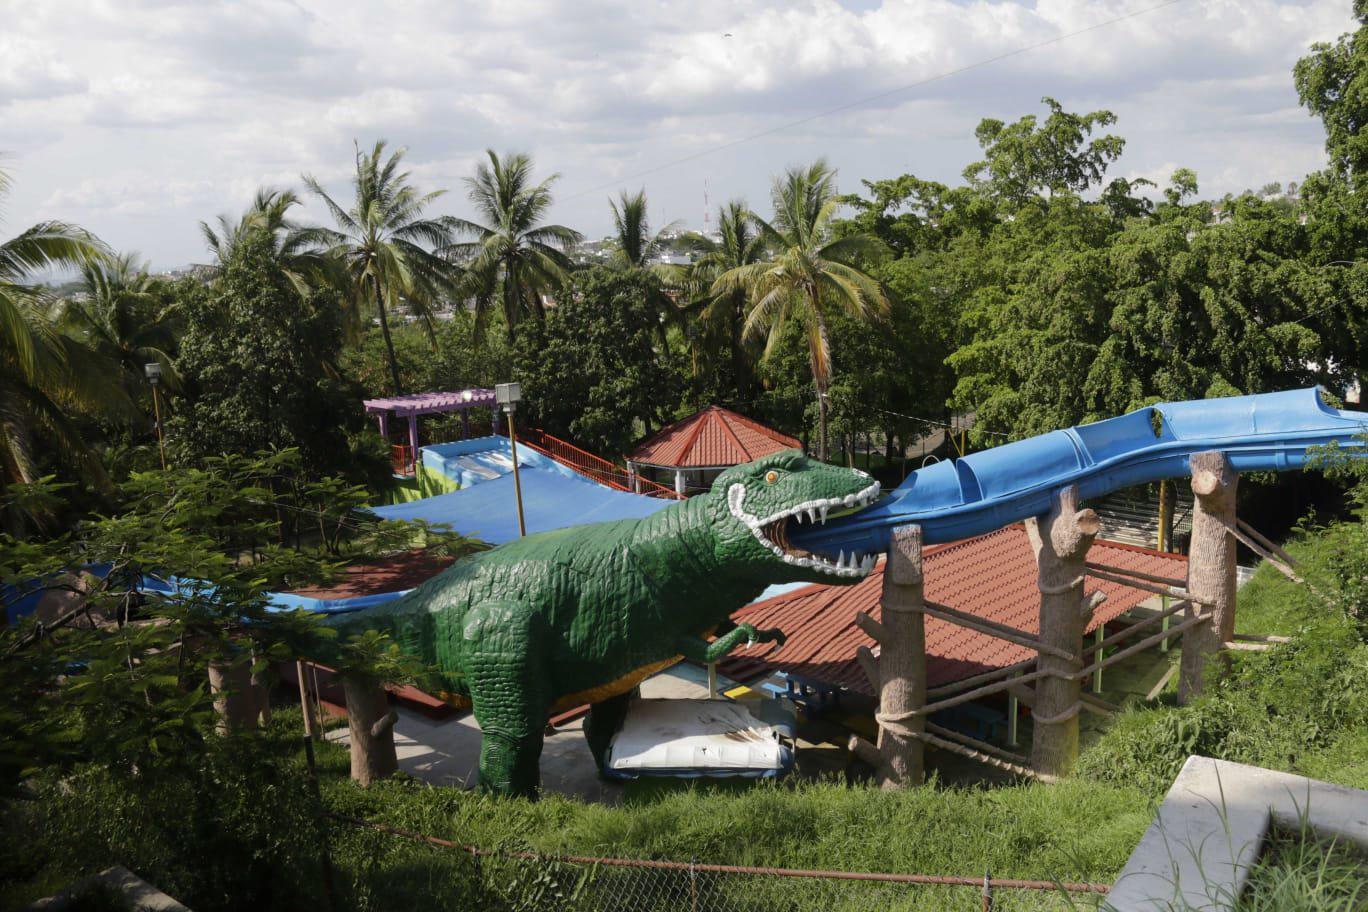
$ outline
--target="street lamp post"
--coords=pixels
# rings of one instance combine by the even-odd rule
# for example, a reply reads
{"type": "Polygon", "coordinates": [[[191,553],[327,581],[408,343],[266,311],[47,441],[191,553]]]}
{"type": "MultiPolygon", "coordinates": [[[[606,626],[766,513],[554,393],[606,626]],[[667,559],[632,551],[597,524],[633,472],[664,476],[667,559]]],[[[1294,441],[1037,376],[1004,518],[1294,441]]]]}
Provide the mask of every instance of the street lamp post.
{"type": "Polygon", "coordinates": [[[152,362],[144,365],[144,373],[152,388],[152,396],[154,404],[154,412],[161,465],[164,472],[167,468],[167,464],[164,445],[163,430],[161,422],[157,389],[162,375],[162,365],[158,362],[152,362]]]}
{"type": "Polygon", "coordinates": [[[526,535],[523,505],[521,491],[514,417],[516,406],[521,398],[520,382],[497,384],[495,388],[496,403],[503,408],[507,416],[517,507],[518,524],[520,536],[526,535]]]}

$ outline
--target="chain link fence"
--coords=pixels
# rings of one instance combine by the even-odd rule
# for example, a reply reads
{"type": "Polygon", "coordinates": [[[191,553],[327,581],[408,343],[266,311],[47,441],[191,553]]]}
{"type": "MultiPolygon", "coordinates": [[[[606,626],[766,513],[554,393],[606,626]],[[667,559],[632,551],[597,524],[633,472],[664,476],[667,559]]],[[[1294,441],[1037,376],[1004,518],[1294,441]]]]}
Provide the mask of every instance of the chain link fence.
{"type": "Polygon", "coordinates": [[[834,912],[882,910],[924,910],[978,912],[988,910],[1100,909],[1107,885],[1006,879],[757,868],[682,862],[552,855],[508,849],[482,849],[341,815],[331,815],[333,843],[350,842],[348,856],[368,858],[371,865],[391,873],[404,872],[401,883],[385,883],[382,897],[365,870],[350,872],[352,897],[361,908],[432,908],[433,897],[441,897],[442,907],[454,909],[577,912],[834,912]]]}

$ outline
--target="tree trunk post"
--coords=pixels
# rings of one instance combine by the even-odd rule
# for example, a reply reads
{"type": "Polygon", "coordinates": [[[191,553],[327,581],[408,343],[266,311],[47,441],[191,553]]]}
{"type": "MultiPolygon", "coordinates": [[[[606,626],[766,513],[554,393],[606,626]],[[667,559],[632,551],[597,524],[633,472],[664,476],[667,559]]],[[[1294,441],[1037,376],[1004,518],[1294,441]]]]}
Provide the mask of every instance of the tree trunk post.
{"type": "Polygon", "coordinates": [[[269,667],[263,667],[259,672],[255,667],[261,658],[253,648],[250,675],[250,680],[253,708],[253,718],[254,724],[267,725],[271,722],[272,714],[270,703],[270,694],[269,667]]]}
{"type": "Polygon", "coordinates": [[[925,718],[919,713],[926,701],[926,667],[921,527],[914,524],[893,529],[885,565],[881,601],[881,621],[876,621],[861,613],[856,621],[881,647],[877,660],[864,646],[859,658],[879,695],[879,732],[877,747],[852,735],[850,749],[876,768],[876,780],[884,790],[922,784],[924,780],[924,742],[925,718]]]}
{"type": "Polygon", "coordinates": [[[1059,493],[1049,513],[1026,520],[1026,530],[1037,561],[1040,594],[1039,639],[1042,644],[1063,650],[1074,658],[1066,659],[1044,651],[1038,653],[1037,669],[1048,674],[1036,684],[1033,712],[1032,766],[1040,776],[1056,778],[1071,774],[1077,761],[1079,742],[1078,714],[1081,708],[1081,682],[1073,676],[1082,666],[1082,638],[1093,604],[1084,596],[1085,558],[1101,525],[1092,509],[1079,509],[1078,487],[1070,485],[1059,493]]]}
{"type": "Polygon", "coordinates": [[[1184,616],[1190,617],[1199,612],[1212,614],[1211,622],[1190,627],[1183,632],[1178,696],[1181,703],[1187,703],[1203,692],[1205,665],[1222,650],[1222,644],[1233,640],[1236,605],[1236,539],[1230,531],[1236,520],[1236,496],[1239,477],[1223,452],[1208,451],[1192,455],[1190,459],[1194,497],[1192,534],[1189,555],[1187,588],[1193,599],[1184,616]]]}
{"type": "Polygon", "coordinates": [[[218,730],[220,734],[230,735],[254,728],[257,715],[252,682],[250,663],[244,660],[211,662],[208,667],[208,677],[215,710],[219,717],[218,730]]]}
{"type": "Polygon", "coordinates": [[[392,775],[397,769],[397,758],[393,734],[393,725],[398,718],[389,706],[386,692],[380,683],[367,677],[358,675],[346,675],[342,678],[348,715],[351,778],[363,787],[392,775]]]}
{"type": "Polygon", "coordinates": [[[305,665],[302,660],[296,660],[295,666],[299,689],[302,714],[306,738],[318,738],[320,726],[313,710],[313,701],[307,688],[305,665]]]}

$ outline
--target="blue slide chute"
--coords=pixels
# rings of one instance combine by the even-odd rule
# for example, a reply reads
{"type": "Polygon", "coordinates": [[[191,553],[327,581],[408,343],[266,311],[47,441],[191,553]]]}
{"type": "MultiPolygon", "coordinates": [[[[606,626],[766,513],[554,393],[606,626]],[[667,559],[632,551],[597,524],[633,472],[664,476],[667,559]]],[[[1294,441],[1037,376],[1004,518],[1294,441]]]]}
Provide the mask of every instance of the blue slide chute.
{"type": "Polygon", "coordinates": [[[873,507],[852,516],[834,518],[822,527],[803,527],[792,535],[796,544],[820,552],[878,553],[887,549],[891,528],[919,523],[926,543],[955,541],[984,533],[1049,511],[1055,492],[1076,483],[1083,499],[1094,498],[1129,486],[1189,475],[1191,455],[1212,449],[1225,452],[1237,472],[1293,470],[1304,466],[1309,448],[1333,444],[1361,450],[1368,427],[1368,413],[1339,410],[1326,405],[1315,387],[1284,392],[1159,404],[1104,421],[1040,435],[919,469],[873,507]]]}

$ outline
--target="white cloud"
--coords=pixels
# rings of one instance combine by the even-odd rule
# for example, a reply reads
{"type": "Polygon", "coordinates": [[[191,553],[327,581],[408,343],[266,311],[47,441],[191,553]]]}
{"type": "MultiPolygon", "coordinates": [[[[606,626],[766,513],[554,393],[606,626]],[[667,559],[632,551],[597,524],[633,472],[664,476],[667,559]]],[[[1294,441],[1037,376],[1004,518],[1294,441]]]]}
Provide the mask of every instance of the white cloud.
{"type": "Polygon", "coordinates": [[[979,66],[1013,51],[1147,8],[1154,0],[896,0],[852,4],[826,0],[699,0],[691,3],[527,0],[420,0],[380,5],[362,0],[254,0],[217,4],[184,0],[69,0],[9,6],[0,43],[0,150],[9,150],[18,188],[4,212],[9,229],[46,216],[80,221],[116,246],[140,249],[161,267],[201,258],[195,222],[242,208],[257,184],[292,185],[307,171],[342,193],[353,146],[382,136],[409,149],[410,169],[428,187],[446,186],[449,211],[465,215],[464,177],[485,148],[530,150],[544,173],[562,172],[556,218],[597,236],[610,224],[605,199],[618,185],[646,186],[657,223],[674,217],[700,223],[705,178],[714,204],[733,196],[764,200],[771,172],[824,153],[841,168],[844,187],[905,172],[951,181],[976,154],[972,128],[982,116],[1010,119],[1039,110],[1039,97],[1050,94],[1073,110],[1114,109],[1128,146],[1115,174],[1165,177],[1176,165],[1196,168],[1206,194],[1297,178],[1323,161],[1319,126],[1298,107],[1289,70],[1313,41],[1330,39],[1353,26],[1349,0],[1187,0],[979,66]],[[784,124],[882,93],[886,96],[791,129],[784,124]],[[669,167],[660,166],[772,129],[773,134],[669,167]]]}

